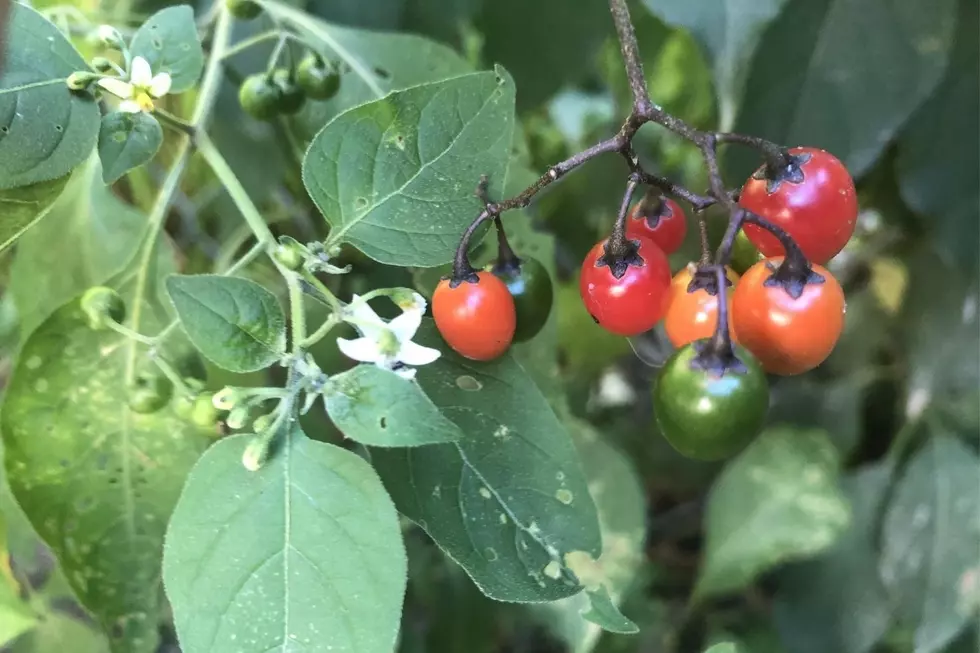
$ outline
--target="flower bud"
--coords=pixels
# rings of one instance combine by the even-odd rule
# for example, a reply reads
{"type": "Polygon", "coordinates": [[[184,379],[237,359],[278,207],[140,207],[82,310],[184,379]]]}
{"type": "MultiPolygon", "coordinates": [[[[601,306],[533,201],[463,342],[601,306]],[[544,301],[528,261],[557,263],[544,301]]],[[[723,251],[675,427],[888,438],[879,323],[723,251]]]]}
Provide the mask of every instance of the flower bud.
{"type": "Polygon", "coordinates": [[[268,460],[271,446],[271,442],[266,437],[260,436],[250,442],[243,453],[242,460],[243,466],[249,471],[258,471],[268,460]]]}
{"type": "Polygon", "coordinates": [[[236,388],[230,387],[225,387],[213,395],[212,400],[212,404],[215,409],[222,411],[230,411],[234,409],[237,403],[241,398],[236,388]]]}
{"type": "Polygon", "coordinates": [[[66,80],[66,84],[70,90],[77,91],[85,90],[99,78],[97,74],[85,71],[77,71],[70,74],[66,80]]]}
{"type": "Polygon", "coordinates": [[[258,416],[253,422],[252,428],[255,433],[262,434],[269,430],[274,422],[273,414],[266,414],[258,416]]]}
{"type": "Polygon", "coordinates": [[[243,428],[248,421],[249,413],[247,406],[238,406],[231,410],[228,416],[226,417],[225,422],[230,429],[237,430],[243,428]]]}
{"type": "Polygon", "coordinates": [[[125,46],[124,40],[120,32],[112,26],[103,24],[98,27],[96,32],[96,36],[100,43],[105,46],[113,49],[122,50],[125,46]]]}
{"type": "Polygon", "coordinates": [[[103,73],[110,72],[114,72],[116,69],[112,61],[104,57],[94,57],[91,61],[91,65],[96,70],[103,73]]]}

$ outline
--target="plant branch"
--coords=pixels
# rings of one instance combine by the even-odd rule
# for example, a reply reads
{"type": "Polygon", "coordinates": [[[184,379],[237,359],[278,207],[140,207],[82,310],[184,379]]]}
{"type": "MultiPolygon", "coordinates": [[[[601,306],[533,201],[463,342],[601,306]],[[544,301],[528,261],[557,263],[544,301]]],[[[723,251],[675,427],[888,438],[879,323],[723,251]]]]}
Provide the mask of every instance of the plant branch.
{"type": "Polygon", "coordinates": [[[618,37],[633,99],[633,112],[637,114],[643,114],[652,108],[635,33],[626,0],[609,0],[610,10],[618,37]]]}

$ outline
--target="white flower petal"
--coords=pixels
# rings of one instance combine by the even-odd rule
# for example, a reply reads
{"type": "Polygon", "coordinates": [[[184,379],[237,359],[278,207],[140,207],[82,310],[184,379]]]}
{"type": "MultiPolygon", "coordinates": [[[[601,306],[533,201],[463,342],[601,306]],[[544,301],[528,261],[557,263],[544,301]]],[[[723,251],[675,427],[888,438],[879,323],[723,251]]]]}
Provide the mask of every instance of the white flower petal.
{"type": "Polygon", "coordinates": [[[172,81],[171,76],[167,73],[159,73],[153,77],[149,85],[149,94],[155,98],[159,98],[167,94],[171,87],[172,81]]]}
{"type": "Polygon", "coordinates": [[[353,295],[352,301],[344,310],[344,319],[358,328],[363,335],[370,338],[379,339],[383,330],[386,328],[384,321],[379,317],[366,301],[362,301],[358,295],[353,295]]]}
{"type": "Polygon", "coordinates": [[[399,343],[405,343],[411,340],[414,336],[421,324],[423,312],[415,310],[407,310],[389,322],[388,328],[393,332],[399,343]]]}
{"type": "Polygon", "coordinates": [[[441,356],[441,352],[436,349],[426,347],[410,341],[403,342],[397,356],[400,361],[408,365],[417,366],[428,364],[433,362],[441,356]]]}
{"type": "Polygon", "coordinates": [[[118,110],[122,112],[129,113],[139,113],[143,109],[137,101],[128,99],[121,102],[118,106],[118,110]]]}
{"type": "Polygon", "coordinates": [[[97,83],[102,88],[111,94],[119,98],[125,99],[130,98],[133,94],[133,86],[129,83],[120,79],[111,77],[105,77],[99,79],[97,83]]]}
{"type": "Polygon", "coordinates": [[[395,374],[402,378],[410,381],[414,379],[416,375],[416,369],[407,367],[402,367],[397,369],[393,370],[395,374]]]}
{"type": "Polygon", "coordinates": [[[130,68],[130,83],[135,86],[147,87],[151,84],[153,77],[150,65],[146,59],[140,56],[135,56],[132,61],[130,68]]]}
{"type": "Polygon", "coordinates": [[[352,359],[363,362],[377,363],[385,358],[380,351],[377,342],[370,338],[366,337],[350,340],[342,338],[337,338],[337,345],[341,352],[352,359]]]}

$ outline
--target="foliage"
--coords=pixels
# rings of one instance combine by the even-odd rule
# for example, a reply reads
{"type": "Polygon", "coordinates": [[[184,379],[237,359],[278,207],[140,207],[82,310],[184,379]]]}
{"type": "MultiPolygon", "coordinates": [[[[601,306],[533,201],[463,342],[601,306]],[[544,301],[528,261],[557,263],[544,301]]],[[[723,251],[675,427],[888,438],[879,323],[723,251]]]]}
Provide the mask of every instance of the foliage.
{"type": "MultiPolygon", "coordinates": [[[[980,595],[980,410],[977,152],[980,82],[976,0],[713,0],[643,0],[599,2],[452,0],[258,1],[246,10],[167,3],[12,3],[0,77],[0,216],[3,482],[0,493],[0,650],[21,653],[443,652],[934,653],[974,650],[980,595]],[[860,209],[855,234],[822,272],[839,280],[848,301],[844,330],[830,358],[801,376],[768,375],[769,409],[764,430],[739,426],[734,456],[711,463],[684,458],[662,436],[671,393],[658,423],[652,387],[674,350],[661,327],[624,339],[596,325],[580,298],[580,261],[594,247],[603,275],[631,257],[620,238],[634,189],[659,187],[678,200],[689,220],[685,241],[668,257],[671,271],[699,259],[720,275],[741,219],[768,229],[720,190],[736,189],[761,162],[776,166],[784,149],[763,139],[830,150],[855,178],[860,209]],[[533,258],[550,301],[531,337],[492,361],[473,361],[454,353],[429,317],[436,284],[451,285],[510,257],[533,258]],[[340,75],[337,90],[282,99],[303,59],[340,75]],[[258,74],[273,95],[263,122],[241,111],[237,87],[258,74]],[[121,297],[126,313],[81,301],[95,285],[121,297]],[[640,53],[620,45],[635,29],[640,53]],[[711,251],[700,252],[700,221],[711,251]]],[[[692,348],[683,375],[715,374],[721,389],[739,364],[725,319],[711,338],[692,348]]],[[[697,421],[669,421],[671,442],[697,421]]],[[[749,231],[738,261],[756,260],[749,231]]],[[[640,299],[620,305],[633,318],[640,299]]]]}

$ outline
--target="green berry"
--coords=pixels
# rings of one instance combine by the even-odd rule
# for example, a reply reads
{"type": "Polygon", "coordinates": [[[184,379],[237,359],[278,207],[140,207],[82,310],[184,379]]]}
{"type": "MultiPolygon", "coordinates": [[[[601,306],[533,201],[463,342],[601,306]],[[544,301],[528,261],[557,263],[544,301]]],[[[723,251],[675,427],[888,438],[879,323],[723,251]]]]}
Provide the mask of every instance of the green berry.
{"type": "Polygon", "coordinates": [[[174,398],[173,405],[174,412],[179,418],[190,421],[197,398],[197,394],[188,394],[181,394],[174,398]]]}
{"type": "Polygon", "coordinates": [[[225,4],[228,11],[233,17],[243,20],[250,20],[256,18],[262,11],[262,6],[251,0],[226,0],[225,4]]]}
{"type": "Polygon", "coordinates": [[[280,94],[278,109],[280,113],[289,115],[294,114],[301,110],[305,102],[306,96],[303,90],[297,83],[291,71],[283,68],[279,68],[274,71],[272,75],[273,84],[277,86],[280,94]]]}
{"type": "Polygon", "coordinates": [[[203,428],[213,428],[219,419],[219,411],[213,406],[211,393],[201,393],[196,397],[191,411],[190,420],[196,425],[203,428]]]}
{"type": "Polygon", "coordinates": [[[273,256],[278,263],[288,270],[295,271],[300,269],[305,261],[304,247],[292,238],[284,237],[273,252],[273,256]]]}
{"type": "Polygon", "coordinates": [[[169,380],[161,374],[143,374],[138,377],[128,393],[128,405],[134,412],[146,414],[156,412],[163,408],[170,400],[173,388],[169,380]]]}
{"type": "Polygon", "coordinates": [[[239,100],[242,108],[248,115],[260,120],[271,120],[279,114],[282,94],[278,85],[267,75],[263,73],[248,76],[243,82],[239,91],[239,100]]]}
{"type": "Polygon", "coordinates": [[[328,100],[335,96],[340,86],[340,75],[336,67],[323,60],[319,55],[309,54],[302,60],[297,69],[296,80],[299,85],[305,92],[308,97],[317,100],[328,100]]]}
{"type": "Polygon", "coordinates": [[[110,321],[120,323],[125,319],[126,310],[124,302],[118,292],[111,288],[99,286],[90,288],[83,294],[80,304],[89,325],[94,330],[104,329],[110,321]]]}

